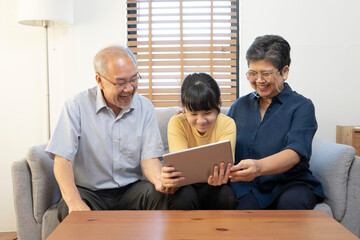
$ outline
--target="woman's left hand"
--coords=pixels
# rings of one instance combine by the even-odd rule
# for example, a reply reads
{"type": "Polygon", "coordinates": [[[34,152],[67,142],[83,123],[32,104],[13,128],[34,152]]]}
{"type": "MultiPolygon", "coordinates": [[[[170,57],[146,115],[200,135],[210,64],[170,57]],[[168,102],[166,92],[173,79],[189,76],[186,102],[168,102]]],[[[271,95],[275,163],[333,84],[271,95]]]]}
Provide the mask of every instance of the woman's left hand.
{"type": "Polygon", "coordinates": [[[259,160],[247,159],[243,159],[245,160],[241,160],[236,166],[231,167],[231,172],[229,176],[231,182],[244,181],[251,181],[255,179],[256,177],[260,176],[260,171],[261,167],[260,162],[259,160]]]}
{"type": "Polygon", "coordinates": [[[230,172],[230,171],[232,164],[228,163],[228,164],[225,170],[225,165],[222,161],[220,164],[220,169],[218,166],[214,166],[214,171],[213,175],[210,175],[208,179],[208,184],[214,186],[219,186],[227,183],[229,178],[230,172]]]}

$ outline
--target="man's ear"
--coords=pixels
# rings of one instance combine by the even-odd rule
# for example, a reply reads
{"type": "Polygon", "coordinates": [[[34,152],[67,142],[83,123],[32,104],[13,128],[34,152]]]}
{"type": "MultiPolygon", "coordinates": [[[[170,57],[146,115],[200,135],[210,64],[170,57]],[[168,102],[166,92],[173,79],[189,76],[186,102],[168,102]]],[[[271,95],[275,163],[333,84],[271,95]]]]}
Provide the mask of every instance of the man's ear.
{"type": "Polygon", "coordinates": [[[103,86],[101,77],[99,73],[96,73],[95,78],[97,83],[101,90],[102,89],[103,91],[103,86]]]}

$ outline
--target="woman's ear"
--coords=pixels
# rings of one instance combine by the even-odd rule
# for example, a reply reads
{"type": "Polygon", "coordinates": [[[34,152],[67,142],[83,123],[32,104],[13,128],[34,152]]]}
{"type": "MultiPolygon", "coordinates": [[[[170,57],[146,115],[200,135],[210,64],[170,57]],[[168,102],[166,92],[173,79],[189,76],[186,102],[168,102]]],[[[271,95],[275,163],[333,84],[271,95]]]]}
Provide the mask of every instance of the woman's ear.
{"type": "Polygon", "coordinates": [[[282,76],[284,81],[287,80],[289,73],[289,66],[287,65],[283,67],[282,72],[282,76]]]}

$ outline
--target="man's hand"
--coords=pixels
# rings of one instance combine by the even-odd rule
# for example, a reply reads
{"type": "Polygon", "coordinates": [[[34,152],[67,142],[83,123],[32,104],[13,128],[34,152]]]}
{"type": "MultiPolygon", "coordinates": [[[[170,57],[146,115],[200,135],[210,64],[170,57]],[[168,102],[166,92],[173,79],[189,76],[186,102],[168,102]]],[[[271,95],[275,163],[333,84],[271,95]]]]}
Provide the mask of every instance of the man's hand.
{"type": "Polygon", "coordinates": [[[153,159],[148,159],[141,162],[141,165],[144,173],[147,178],[154,186],[157,191],[164,193],[171,194],[175,193],[175,191],[179,189],[178,184],[185,180],[181,172],[175,171],[174,167],[164,167],[161,163],[158,158],[153,159]]]}
{"type": "Polygon", "coordinates": [[[69,210],[69,214],[73,211],[91,211],[91,209],[82,201],[77,202],[79,203],[74,204],[70,204],[70,206],[68,206],[69,210]]]}
{"type": "Polygon", "coordinates": [[[156,190],[163,193],[169,194],[173,194],[180,188],[178,187],[164,187],[164,186],[160,180],[156,182],[155,185],[154,184],[156,190]]]}
{"type": "Polygon", "coordinates": [[[69,210],[69,215],[73,211],[90,211],[90,209],[82,200],[79,192],[75,184],[72,162],[60,156],[56,155],[54,161],[54,174],[58,183],[62,196],[67,205],[69,210]]]}
{"type": "Polygon", "coordinates": [[[210,175],[208,179],[208,184],[214,186],[219,186],[227,183],[229,178],[230,172],[230,171],[232,164],[230,163],[229,162],[225,170],[225,165],[222,161],[220,164],[220,170],[218,166],[214,166],[214,171],[213,175],[210,175]]]}
{"type": "Polygon", "coordinates": [[[183,177],[181,172],[175,171],[175,168],[171,167],[162,167],[161,172],[161,176],[160,180],[161,184],[160,189],[165,189],[161,192],[163,192],[171,194],[176,193],[174,192],[180,188],[176,186],[185,180],[185,178],[183,177]]]}

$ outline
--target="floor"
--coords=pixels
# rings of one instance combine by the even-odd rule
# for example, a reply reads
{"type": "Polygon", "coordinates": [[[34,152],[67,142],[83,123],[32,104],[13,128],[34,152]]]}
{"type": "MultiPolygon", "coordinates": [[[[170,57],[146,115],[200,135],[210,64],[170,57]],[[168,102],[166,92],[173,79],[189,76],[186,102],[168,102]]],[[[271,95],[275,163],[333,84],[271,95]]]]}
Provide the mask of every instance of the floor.
{"type": "Polygon", "coordinates": [[[0,240],[17,240],[17,236],[16,232],[0,232],[0,240]]]}

